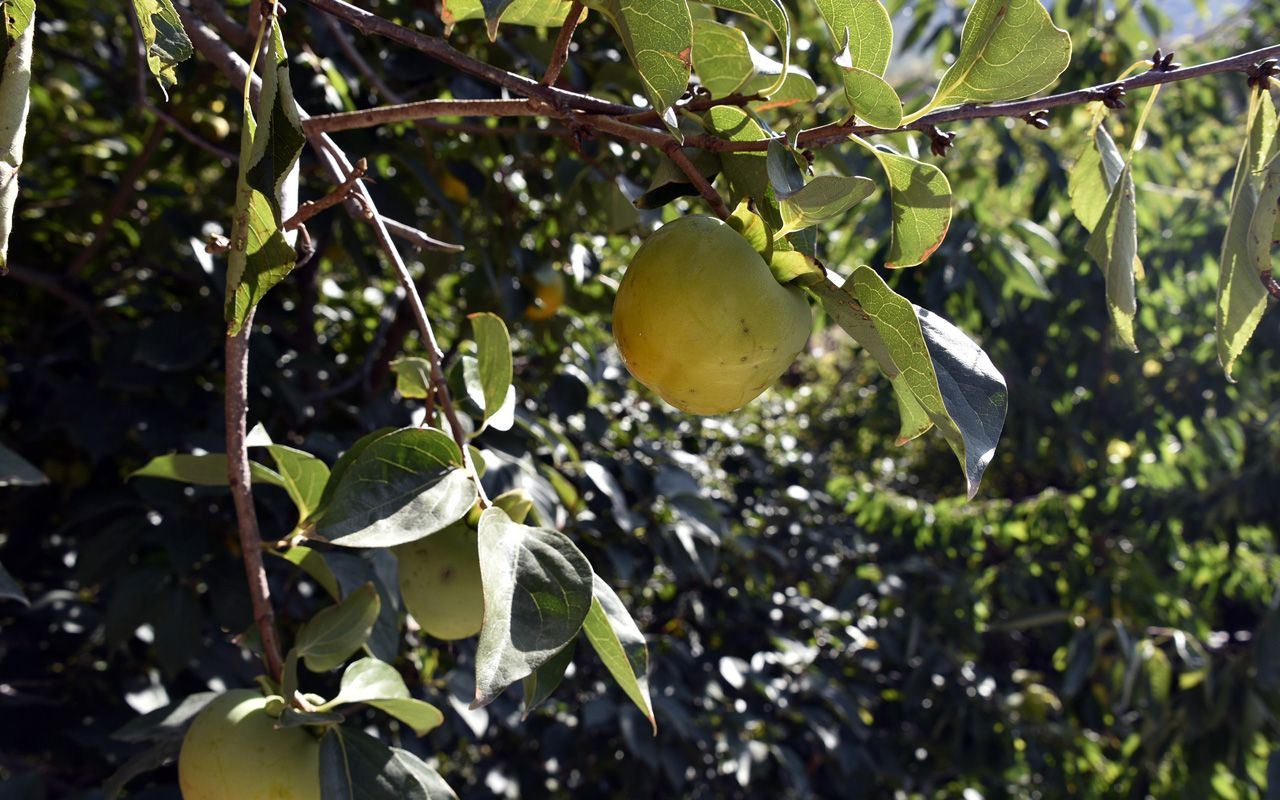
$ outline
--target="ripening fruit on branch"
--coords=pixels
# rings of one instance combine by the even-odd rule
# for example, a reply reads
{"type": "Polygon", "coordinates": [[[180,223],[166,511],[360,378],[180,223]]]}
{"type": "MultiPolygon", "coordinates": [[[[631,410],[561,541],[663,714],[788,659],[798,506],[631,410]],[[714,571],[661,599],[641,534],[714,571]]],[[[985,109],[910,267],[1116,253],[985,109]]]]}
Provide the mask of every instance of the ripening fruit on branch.
{"type": "Polygon", "coordinates": [[[613,335],[629,372],[673,406],[694,414],[722,414],[743,407],[779,378],[803,348],[811,328],[811,311],[801,289],[779,284],[764,260],[742,236],[717,218],[693,215],[668,223],[647,239],[635,254],[616,295],[613,312],[613,335]]]}
{"type": "Polygon", "coordinates": [[[481,629],[484,606],[476,531],[463,520],[421,539],[392,548],[398,561],[400,590],[407,609],[424,631],[435,638],[446,640],[457,640],[476,635],[481,629]]]}
{"type": "Polygon", "coordinates": [[[197,715],[184,739],[179,758],[179,782],[184,800],[319,800],[319,742],[302,727],[275,729],[277,720],[265,711],[268,699],[256,690],[231,690],[216,698],[197,715]]]}

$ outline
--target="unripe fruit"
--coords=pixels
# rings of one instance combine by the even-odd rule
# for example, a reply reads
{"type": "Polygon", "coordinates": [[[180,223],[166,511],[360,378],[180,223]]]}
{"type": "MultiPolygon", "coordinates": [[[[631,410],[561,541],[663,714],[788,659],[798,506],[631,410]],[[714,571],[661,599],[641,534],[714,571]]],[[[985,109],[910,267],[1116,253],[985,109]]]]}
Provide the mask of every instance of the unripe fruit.
{"type": "Polygon", "coordinates": [[[399,580],[402,597],[409,612],[426,633],[442,640],[456,640],[476,635],[481,629],[484,606],[478,551],[477,533],[464,522],[460,521],[424,538],[393,548],[399,567],[399,580]]]}
{"type": "Polygon", "coordinates": [[[276,720],[266,712],[267,699],[258,690],[231,690],[216,698],[197,715],[184,739],[179,758],[179,782],[184,800],[319,800],[319,742],[303,728],[275,729],[276,720]]]}
{"type": "Polygon", "coordinates": [[[640,381],[673,406],[694,414],[722,414],[743,407],[779,378],[803,348],[811,328],[811,311],[801,289],[779,284],[765,262],[752,246],[726,223],[708,216],[690,216],[668,223],[646,240],[636,253],[618,289],[613,310],[613,334],[627,369],[640,381]]]}

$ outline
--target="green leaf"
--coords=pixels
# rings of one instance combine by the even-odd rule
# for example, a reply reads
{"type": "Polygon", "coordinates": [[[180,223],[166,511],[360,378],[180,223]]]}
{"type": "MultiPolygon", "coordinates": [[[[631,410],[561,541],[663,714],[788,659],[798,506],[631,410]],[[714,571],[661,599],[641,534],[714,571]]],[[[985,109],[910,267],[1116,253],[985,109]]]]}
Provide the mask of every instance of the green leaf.
{"type": "MultiPolygon", "coordinates": [[[[498,19],[499,23],[538,27],[559,27],[567,17],[570,6],[569,0],[515,0],[506,4],[498,19]]],[[[441,17],[445,27],[445,34],[449,35],[458,22],[486,18],[486,8],[480,0],[443,0],[441,11],[441,17]]],[[[490,41],[495,41],[496,27],[491,29],[486,25],[490,41]]]]}
{"type": "Polygon", "coordinates": [[[1133,323],[1137,310],[1135,286],[1135,276],[1140,276],[1142,268],[1137,255],[1137,226],[1135,189],[1129,164],[1125,164],[1096,225],[1086,245],[1086,249],[1104,271],[1108,307],[1117,337],[1130,350],[1137,352],[1133,323]]]}
{"type": "MultiPolygon", "coordinates": [[[[767,100],[754,101],[748,105],[753,112],[760,113],[779,108],[784,108],[799,104],[813,103],[818,95],[817,86],[808,72],[793,65],[789,69],[780,88],[771,94],[767,100]]],[[[750,81],[744,89],[748,91],[753,90],[750,81]]]]}
{"type": "Polygon", "coordinates": [[[7,274],[7,251],[19,189],[19,173],[23,164],[26,126],[30,103],[29,90],[35,25],[31,22],[35,7],[32,0],[4,0],[5,35],[0,42],[3,46],[3,68],[0,72],[0,275],[7,274]]]}
{"type": "Polygon", "coordinates": [[[647,683],[648,653],[643,635],[612,588],[596,574],[593,583],[593,597],[590,611],[583,626],[584,633],[617,683],[651,723],[656,736],[657,726],[647,683]]]}
{"type": "Polygon", "coordinates": [[[940,317],[916,306],[891,290],[871,267],[859,266],[842,288],[827,279],[811,287],[835,321],[869,351],[889,378],[897,396],[902,422],[900,445],[937,425],[965,471],[968,497],[972,498],[995,451],[1008,405],[1006,384],[985,353],[960,331],[940,317]]]}
{"type": "Polygon", "coordinates": [[[444,714],[435,706],[425,701],[414,698],[397,698],[399,699],[369,700],[367,704],[393,717],[412,729],[417,736],[423,736],[444,723],[444,714]]]}
{"type": "Polygon", "coordinates": [[[193,46],[185,31],[171,0],[133,0],[147,54],[148,67],[159,83],[167,99],[167,89],[177,83],[176,66],[193,55],[193,46]]]}
{"type": "Polygon", "coordinates": [[[983,103],[1013,100],[1034,94],[1050,86],[1069,65],[1072,49],[1070,37],[1066,31],[1055,26],[1049,14],[1039,0],[974,0],[963,30],[959,54],[943,77],[932,98],[926,106],[903,121],[910,122],[941,106],[970,102],[983,103]]]}
{"type": "Polygon", "coordinates": [[[320,502],[321,513],[330,504],[335,490],[343,481],[344,476],[347,471],[365,449],[375,441],[396,431],[395,428],[386,427],[378,429],[360,438],[349,448],[339,456],[331,468],[330,475],[320,502]]]}
{"type": "Polygon", "coordinates": [[[651,101],[671,132],[682,140],[672,106],[686,90],[690,78],[693,37],[692,20],[686,0],[593,0],[587,4],[604,14],[619,34],[651,101]]]}
{"type": "Polygon", "coordinates": [[[0,445],[0,487],[30,485],[43,485],[49,482],[47,476],[34,466],[12,450],[0,445]]]}
{"type": "Polygon", "coordinates": [[[480,707],[494,700],[506,686],[528,675],[555,655],[579,632],[591,606],[593,574],[588,560],[567,536],[555,530],[530,527],[512,522],[503,510],[492,506],[481,515],[478,541],[485,610],[476,657],[476,698],[471,707],[480,707]]]}
{"type": "Polygon", "coordinates": [[[327,731],[321,741],[320,754],[320,800],[457,800],[456,796],[440,775],[414,755],[402,749],[389,747],[374,737],[352,728],[334,727],[327,731]]]}
{"type": "Polygon", "coordinates": [[[848,52],[849,67],[863,70],[878,75],[883,75],[890,58],[893,42],[893,30],[888,12],[879,0],[816,0],[817,7],[837,45],[848,52]]]}
{"type": "Polygon", "coordinates": [[[30,602],[14,578],[5,569],[0,563],[0,599],[10,599],[15,600],[29,606],[30,602]]]}
{"type": "MultiPolygon", "coordinates": [[[[732,189],[732,199],[735,204],[743,198],[753,198],[761,215],[775,228],[781,226],[781,219],[776,209],[776,200],[773,196],[769,181],[766,152],[725,152],[720,155],[720,162],[732,189]]],[[[742,109],[731,106],[716,106],[706,112],[704,118],[710,131],[720,137],[732,142],[748,142],[761,141],[769,138],[769,134],[742,109]]]]}
{"type": "Polygon", "coordinates": [[[427,358],[417,357],[404,357],[391,362],[390,366],[396,377],[396,390],[403,397],[409,399],[424,399],[431,396],[430,384],[430,363],[427,358]]]}
{"type": "Polygon", "coordinates": [[[572,661],[576,646],[576,638],[564,646],[558,652],[522,680],[524,696],[522,719],[527,718],[532,711],[548,699],[561,682],[569,665],[572,661]]]}
{"type": "Polygon", "coordinates": [[[240,332],[248,315],[269,289],[279,283],[296,266],[296,252],[282,229],[282,194],[288,181],[296,185],[298,157],[305,139],[289,78],[288,63],[279,26],[274,25],[267,55],[270,65],[264,72],[256,120],[246,104],[244,126],[242,132],[240,172],[237,181],[237,198],[232,230],[227,277],[226,316],[229,336],[240,332]]]}
{"type": "Polygon", "coordinates": [[[919,265],[937,249],[945,237],[951,222],[951,187],[944,173],[936,167],[896,153],[882,146],[873,146],[863,140],[852,137],[876,156],[888,179],[893,210],[892,237],[886,266],[893,268],[919,265]]]}
{"type": "Polygon", "coordinates": [[[299,630],[294,647],[311,672],[320,673],[337,668],[366,643],[378,617],[381,601],[374,585],[369,582],[335,605],[321,610],[299,630]]]}
{"type": "Polygon", "coordinates": [[[1104,126],[1098,125],[1090,139],[1090,143],[1070,171],[1068,181],[1068,189],[1073,213],[1086,229],[1092,232],[1100,219],[1123,169],[1125,158],[1104,126]]]}
{"type": "Polygon", "coordinates": [[[368,443],[339,471],[337,463],[329,483],[338,482],[316,522],[314,536],[338,545],[350,547],[387,547],[416,540],[441,529],[463,517],[475,502],[477,490],[462,466],[461,452],[449,436],[435,429],[406,428],[379,437],[368,443]]]}
{"type": "Polygon", "coordinates": [[[891,130],[901,126],[903,118],[902,103],[893,87],[881,77],[871,72],[854,67],[844,68],[843,52],[837,59],[836,63],[843,68],[843,86],[846,98],[854,114],[864,122],[875,127],[891,130]]]}
{"type": "Polygon", "coordinates": [[[836,217],[871,195],[875,190],[875,183],[866,177],[817,176],[799,190],[785,197],[778,196],[783,225],[775,234],[782,235],[811,226],[819,222],[836,217]]]}
{"type": "MultiPolygon", "coordinates": [[[[175,454],[155,457],[145,465],[132,473],[128,477],[150,477],[167,479],[202,486],[229,486],[227,455],[220,453],[199,454],[175,454]]],[[[251,481],[286,488],[285,479],[280,474],[261,464],[250,461],[251,481]]]]}
{"type": "Polygon", "coordinates": [[[694,21],[694,35],[692,55],[693,66],[703,86],[715,97],[723,97],[733,94],[757,76],[763,76],[770,81],[781,83],[778,79],[782,65],[763,55],[750,44],[742,30],[715,21],[698,19],[694,21]]]}
{"type": "Polygon", "coordinates": [[[1266,90],[1255,87],[1246,124],[1247,138],[1239,156],[1232,188],[1230,217],[1221,252],[1216,321],[1218,359],[1227,377],[1231,380],[1233,366],[1252,336],[1266,308],[1267,294],[1260,277],[1262,271],[1271,269],[1271,249],[1280,220],[1277,216],[1277,194],[1280,190],[1280,138],[1277,134],[1277,110],[1266,90]]]}
{"type": "MultiPolygon", "coordinates": [[[[790,68],[789,56],[791,37],[790,19],[781,0],[703,0],[706,4],[755,17],[765,23],[779,41],[779,49],[782,54],[781,64],[763,56],[755,71],[758,80],[749,81],[749,85],[741,87],[744,92],[757,93],[769,98],[784,87],[790,68]]],[[[734,89],[722,93],[708,87],[716,97],[731,93],[734,89]]],[[[752,48],[753,58],[759,54],[752,48]]]]}
{"type": "Polygon", "coordinates": [[[410,697],[409,691],[400,673],[391,665],[370,656],[353,662],[346,667],[342,676],[338,695],[319,707],[320,710],[327,710],[346,703],[368,702],[374,700],[406,699],[410,697]]]}
{"type": "Polygon", "coordinates": [[[309,453],[282,445],[273,444],[266,447],[273,459],[283,486],[298,510],[300,523],[307,518],[318,509],[330,472],[324,462],[309,453]]]}
{"type": "Polygon", "coordinates": [[[482,391],[482,405],[486,424],[505,405],[512,386],[513,364],[510,338],[504,322],[499,316],[487,312],[469,315],[477,347],[477,362],[480,387],[482,391]]]}

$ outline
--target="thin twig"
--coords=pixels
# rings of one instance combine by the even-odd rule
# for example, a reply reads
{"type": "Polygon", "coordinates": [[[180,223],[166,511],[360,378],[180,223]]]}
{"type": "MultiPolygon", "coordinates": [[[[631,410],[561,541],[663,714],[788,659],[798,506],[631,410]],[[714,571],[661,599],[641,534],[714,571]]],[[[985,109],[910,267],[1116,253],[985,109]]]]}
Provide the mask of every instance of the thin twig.
{"type": "MultiPolygon", "coordinates": [[[[466,434],[455,411],[441,366],[442,354],[421,297],[410,273],[377,209],[375,202],[362,181],[357,181],[356,186],[362,205],[371,212],[369,218],[380,246],[393,266],[396,279],[405,292],[415,319],[431,369],[431,382],[453,438],[461,450],[465,467],[473,478],[482,507],[489,504],[479,478],[479,474],[471,457],[466,434]]],[[[344,153],[322,133],[311,140],[315,150],[322,160],[331,164],[331,169],[349,173],[352,168],[344,153]]]]}
{"type": "Polygon", "coordinates": [[[361,158],[356,163],[343,182],[326,195],[315,201],[307,201],[299,205],[296,213],[282,223],[282,229],[286,231],[301,227],[309,219],[323,211],[347,200],[354,190],[355,183],[365,175],[368,167],[366,159],[361,158]]]}
{"type": "Polygon", "coordinates": [[[554,85],[557,81],[562,70],[566,63],[573,34],[582,16],[583,4],[578,0],[572,0],[569,10],[562,25],[556,41],[552,49],[552,55],[541,83],[548,86],[554,85]]]}
{"type": "MultiPolygon", "coordinates": [[[[197,50],[233,81],[244,81],[248,72],[248,64],[219,37],[206,23],[184,6],[178,4],[176,8],[181,18],[185,29],[197,50]]],[[[418,248],[454,252],[463,250],[460,246],[438,240],[416,228],[392,219],[383,217],[388,229],[395,235],[408,241],[418,248]]],[[[260,89],[260,78],[254,74],[250,91],[251,98],[255,103],[260,89]]],[[[352,200],[347,206],[353,216],[362,217],[364,213],[352,200]]],[[[330,172],[336,184],[345,179],[345,174],[330,172]]],[[[307,114],[299,107],[299,113],[305,122],[307,114]]],[[[330,141],[326,135],[321,134],[326,141],[330,141]]]]}
{"type": "Polygon", "coordinates": [[[281,648],[275,634],[274,615],[270,600],[270,591],[262,558],[262,541],[252,494],[250,469],[246,439],[248,404],[247,376],[248,372],[249,341],[252,329],[253,309],[249,310],[240,332],[226,339],[225,391],[226,449],[229,482],[237,517],[239,537],[246,576],[249,584],[254,617],[261,640],[264,658],[270,676],[278,683],[282,674],[281,648]]]}
{"type": "Polygon", "coordinates": [[[670,145],[664,149],[670,159],[689,177],[690,181],[721,219],[728,220],[731,213],[721,196],[682,150],[679,144],[672,140],[670,145]]]}
{"type": "Polygon", "coordinates": [[[428,100],[353,111],[313,116],[302,123],[305,133],[332,132],[371,127],[391,123],[449,116],[468,117],[486,117],[539,116],[539,112],[532,108],[527,100],[428,100]]]}
{"type": "Polygon", "coordinates": [[[506,71],[468,56],[441,39],[397,24],[341,0],[301,0],[306,4],[336,17],[366,34],[376,34],[408,46],[456,69],[525,96],[537,98],[557,106],[595,113],[615,114],[632,113],[641,110],[634,107],[605,101],[591,96],[543,85],[529,78],[506,71]]]}

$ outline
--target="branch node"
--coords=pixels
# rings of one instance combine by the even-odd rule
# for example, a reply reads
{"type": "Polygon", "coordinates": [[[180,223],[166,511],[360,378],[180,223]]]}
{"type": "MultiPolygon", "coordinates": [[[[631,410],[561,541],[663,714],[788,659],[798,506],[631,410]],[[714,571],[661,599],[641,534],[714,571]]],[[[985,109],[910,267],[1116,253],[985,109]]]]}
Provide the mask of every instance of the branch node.
{"type": "Polygon", "coordinates": [[[1249,78],[1248,83],[1250,87],[1266,87],[1270,78],[1280,73],[1280,60],[1273,58],[1269,58],[1250,67],[1247,71],[1249,78]]]}
{"type": "Polygon", "coordinates": [[[931,140],[930,150],[935,155],[939,157],[945,157],[950,149],[954,146],[954,141],[956,134],[954,132],[944,131],[935,125],[931,125],[924,131],[930,136],[931,140]]]}
{"type": "Polygon", "coordinates": [[[1274,278],[1272,269],[1260,271],[1260,279],[1263,286],[1270,295],[1276,300],[1280,300],[1280,286],[1274,278]]]}
{"type": "Polygon", "coordinates": [[[1024,122],[1040,130],[1047,130],[1050,126],[1050,122],[1048,118],[1048,112],[1045,108],[1029,112],[1021,117],[1024,122]]]}
{"type": "Polygon", "coordinates": [[[1101,100],[1106,107],[1110,109],[1122,109],[1128,107],[1123,98],[1126,93],[1126,89],[1124,85],[1120,83],[1116,83],[1102,90],[1101,100]]]}

